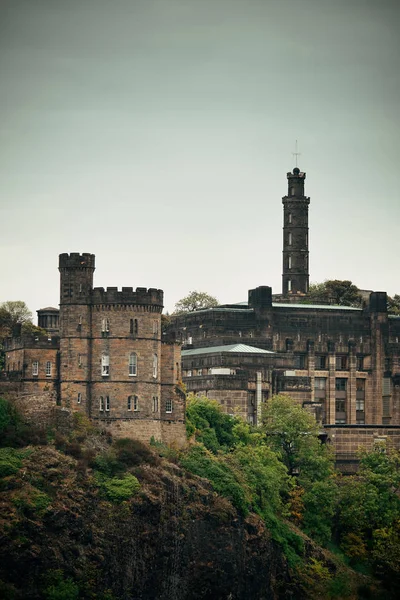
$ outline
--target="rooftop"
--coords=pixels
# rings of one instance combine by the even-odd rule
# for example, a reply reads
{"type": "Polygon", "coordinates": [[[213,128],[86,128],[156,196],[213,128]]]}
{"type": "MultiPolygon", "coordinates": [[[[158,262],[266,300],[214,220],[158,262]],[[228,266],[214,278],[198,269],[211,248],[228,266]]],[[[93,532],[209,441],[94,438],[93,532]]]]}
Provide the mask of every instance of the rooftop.
{"type": "Polygon", "coordinates": [[[263,354],[268,355],[275,354],[274,352],[250,346],[243,344],[232,344],[230,345],[217,346],[186,350],[182,350],[182,357],[184,357],[203,354],[207,354],[223,352],[233,353],[250,354],[263,354]]]}

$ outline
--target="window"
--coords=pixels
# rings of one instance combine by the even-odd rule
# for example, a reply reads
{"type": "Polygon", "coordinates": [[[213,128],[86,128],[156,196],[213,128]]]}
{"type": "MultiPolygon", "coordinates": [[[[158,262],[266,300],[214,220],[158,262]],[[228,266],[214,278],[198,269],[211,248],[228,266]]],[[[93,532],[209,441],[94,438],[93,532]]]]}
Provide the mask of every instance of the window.
{"type": "Polygon", "coordinates": [[[289,278],[288,283],[288,291],[289,293],[292,289],[292,282],[289,278]]]}
{"type": "MultiPolygon", "coordinates": [[[[139,403],[138,396],[134,395],[136,396],[133,396],[133,411],[139,411],[139,403]]],[[[131,398],[131,403],[132,401],[132,396],[131,398]]]]}
{"type": "Polygon", "coordinates": [[[172,403],[172,399],[167,399],[166,402],[166,408],[165,412],[168,413],[172,413],[172,407],[173,409],[172,403]]]}
{"type": "Polygon", "coordinates": [[[360,393],[364,393],[365,391],[365,381],[367,380],[358,378],[356,380],[356,392],[360,393]]]}
{"type": "Polygon", "coordinates": [[[107,354],[103,354],[102,357],[102,376],[109,376],[109,355],[107,354]]]}
{"type": "Polygon", "coordinates": [[[316,376],[315,381],[315,386],[314,386],[316,390],[325,390],[326,388],[326,378],[317,378],[316,376]]]}
{"type": "Polygon", "coordinates": [[[82,293],[82,284],[79,284],[79,293],[82,293]]]}
{"type": "Polygon", "coordinates": [[[102,396],[101,396],[99,400],[99,411],[104,411],[104,400],[102,396]]]}
{"type": "Polygon", "coordinates": [[[326,356],[324,355],[316,355],[315,358],[315,369],[318,370],[325,370],[326,368],[326,356]]]}
{"type": "Polygon", "coordinates": [[[293,196],[295,195],[295,188],[293,187],[291,187],[291,191],[290,195],[293,196]]]}
{"type": "Polygon", "coordinates": [[[78,367],[82,367],[82,359],[81,354],[78,354],[78,367]]]}
{"type": "Polygon", "coordinates": [[[128,396],[127,405],[127,410],[130,411],[132,410],[132,396],[128,396]]]}
{"type": "Polygon", "coordinates": [[[336,398],[335,404],[336,412],[339,413],[344,413],[345,411],[345,400],[337,399],[336,398]]]}
{"type": "Polygon", "coordinates": [[[362,371],[364,368],[364,357],[362,356],[357,356],[357,364],[356,368],[358,371],[362,371]]]}
{"type": "Polygon", "coordinates": [[[197,369],[197,374],[198,376],[202,376],[202,369],[197,369]]]}
{"type": "Polygon", "coordinates": [[[36,361],[35,360],[32,364],[32,374],[33,376],[37,376],[38,374],[39,363],[36,361]]]}
{"type": "Polygon", "coordinates": [[[46,364],[46,377],[51,377],[52,371],[52,363],[49,361],[47,361],[46,364]]]}
{"type": "Polygon", "coordinates": [[[158,398],[157,396],[153,396],[152,403],[152,411],[154,412],[158,412],[158,398]]]}
{"type": "Polygon", "coordinates": [[[192,370],[187,370],[186,376],[189,377],[193,376],[192,375],[192,370]]]}
{"type": "Polygon", "coordinates": [[[158,322],[157,320],[153,320],[153,335],[157,335],[158,333],[158,322]]]}
{"type": "Polygon", "coordinates": [[[294,368],[297,369],[305,369],[306,367],[306,356],[301,354],[294,356],[294,368]]]}
{"type": "Polygon", "coordinates": [[[158,372],[158,359],[157,354],[154,354],[153,357],[153,378],[157,378],[158,372]]]}
{"type": "Polygon", "coordinates": [[[135,353],[131,353],[129,357],[129,376],[137,376],[137,354],[135,353]]]}
{"type": "Polygon", "coordinates": [[[137,335],[138,333],[138,320],[136,319],[130,319],[130,334],[137,335]]]}
{"type": "Polygon", "coordinates": [[[288,269],[291,269],[292,267],[292,257],[290,254],[288,257],[288,269]]]}
{"type": "Polygon", "coordinates": [[[292,244],[292,234],[290,231],[288,234],[288,245],[291,246],[292,244]]]}
{"type": "Polygon", "coordinates": [[[107,318],[103,318],[102,321],[102,332],[104,333],[108,333],[109,331],[109,325],[110,327],[109,319],[107,318]]]}
{"type": "Polygon", "coordinates": [[[347,390],[347,379],[345,378],[336,378],[335,383],[335,387],[336,391],[342,391],[342,392],[347,390]]]}
{"type": "Polygon", "coordinates": [[[81,404],[82,396],[81,392],[80,394],[79,392],[77,395],[77,403],[80,404],[81,404]]]}
{"type": "Polygon", "coordinates": [[[291,224],[292,222],[292,213],[288,213],[288,224],[291,224]]]}
{"type": "Polygon", "coordinates": [[[110,400],[109,396],[106,396],[105,401],[105,409],[106,411],[110,411],[110,400]]]}
{"type": "Polygon", "coordinates": [[[79,315],[78,320],[78,325],[81,326],[82,324],[82,317],[83,316],[79,315]]]}
{"type": "Polygon", "coordinates": [[[347,370],[348,366],[348,357],[345,355],[337,355],[336,358],[336,370],[347,370]]]}
{"type": "Polygon", "coordinates": [[[365,403],[364,399],[356,399],[356,411],[364,411],[365,409],[365,403]]]}

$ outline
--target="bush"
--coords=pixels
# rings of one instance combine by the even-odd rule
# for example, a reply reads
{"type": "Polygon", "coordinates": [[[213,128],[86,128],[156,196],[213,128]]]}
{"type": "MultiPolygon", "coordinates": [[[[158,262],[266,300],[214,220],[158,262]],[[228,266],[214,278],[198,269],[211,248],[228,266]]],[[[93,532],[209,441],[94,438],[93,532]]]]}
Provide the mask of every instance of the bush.
{"type": "Polygon", "coordinates": [[[115,441],[114,445],[116,457],[118,461],[127,467],[137,466],[143,463],[146,463],[152,465],[160,464],[159,458],[154,453],[149,446],[138,440],[126,438],[122,438],[115,441]]]}
{"type": "Polygon", "coordinates": [[[99,473],[96,476],[96,481],[99,486],[108,500],[115,503],[119,503],[130,498],[137,492],[140,487],[140,483],[134,475],[130,474],[125,475],[123,478],[112,477],[112,478],[106,476],[99,473]]]}
{"type": "Polygon", "coordinates": [[[78,600],[79,596],[79,589],[77,584],[70,578],[65,579],[62,570],[54,570],[47,573],[45,586],[43,596],[45,600],[78,600]]]}
{"type": "Polygon", "coordinates": [[[47,494],[33,487],[26,487],[22,490],[18,491],[16,495],[13,498],[13,504],[22,512],[28,514],[32,514],[41,516],[47,509],[51,501],[47,494]]]}
{"type": "Polygon", "coordinates": [[[72,441],[66,445],[65,452],[67,454],[77,459],[78,459],[82,457],[82,450],[81,446],[78,441],[72,441]]]}
{"type": "Polygon", "coordinates": [[[209,480],[217,492],[229,499],[236,508],[245,516],[248,512],[248,504],[245,491],[238,479],[238,473],[225,463],[223,457],[215,456],[202,445],[199,444],[189,449],[187,453],[181,455],[180,461],[183,467],[190,471],[194,474],[209,480]]]}
{"type": "Polygon", "coordinates": [[[0,448],[0,477],[6,477],[15,473],[22,467],[22,463],[21,456],[19,452],[12,448],[0,448]]]}

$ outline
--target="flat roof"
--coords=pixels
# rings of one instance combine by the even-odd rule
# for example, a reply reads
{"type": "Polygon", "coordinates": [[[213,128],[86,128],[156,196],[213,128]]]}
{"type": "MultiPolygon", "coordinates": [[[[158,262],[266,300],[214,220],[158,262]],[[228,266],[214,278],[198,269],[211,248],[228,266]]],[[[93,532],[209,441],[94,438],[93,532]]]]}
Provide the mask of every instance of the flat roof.
{"type": "Polygon", "coordinates": [[[243,344],[232,344],[230,345],[214,346],[195,349],[182,350],[182,357],[197,355],[202,354],[206,354],[222,352],[238,353],[257,354],[275,354],[274,352],[267,350],[243,344]]]}

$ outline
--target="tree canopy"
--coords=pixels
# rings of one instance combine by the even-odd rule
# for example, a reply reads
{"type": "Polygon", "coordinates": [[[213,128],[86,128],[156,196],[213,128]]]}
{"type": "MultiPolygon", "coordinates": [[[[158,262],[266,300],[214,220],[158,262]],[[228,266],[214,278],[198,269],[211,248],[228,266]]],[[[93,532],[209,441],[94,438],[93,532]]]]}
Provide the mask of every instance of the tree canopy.
{"type": "Polygon", "coordinates": [[[362,306],[362,297],[358,288],[358,287],[348,280],[327,280],[322,283],[314,283],[310,285],[306,300],[306,302],[316,303],[321,302],[344,306],[352,306],[357,307],[362,306]]]}
{"type": "Polygon", "coordinates": [[[210,295],[205,292],[195,291],[191,291],[188,295],[177,302],[175,306],[174,314],[186,313],[187,312],[192,312],[196,310],[215,307],[219,305],[219,301],[214,297],[210,295]]]}

